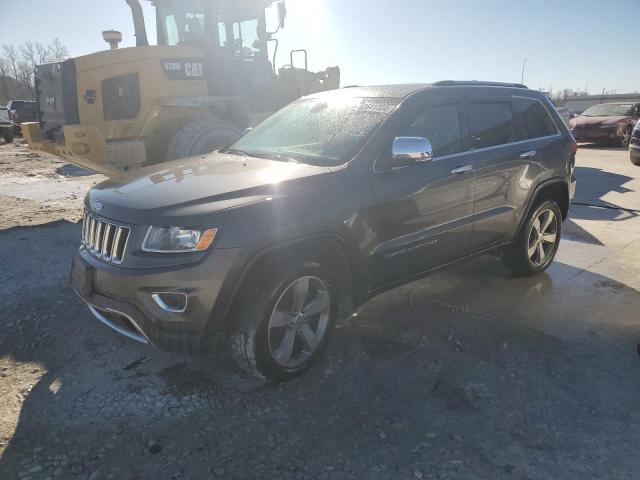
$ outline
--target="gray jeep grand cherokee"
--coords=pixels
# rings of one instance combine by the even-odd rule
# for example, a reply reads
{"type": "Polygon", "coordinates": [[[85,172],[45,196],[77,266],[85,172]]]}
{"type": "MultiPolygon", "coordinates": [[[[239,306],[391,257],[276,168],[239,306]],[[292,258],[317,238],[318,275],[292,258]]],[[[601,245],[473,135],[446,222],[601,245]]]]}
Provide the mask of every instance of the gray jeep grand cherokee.
{"type": "Polygon", "coordinates": [[[483,253],[502,251],[505,265],[518,274],[531,275],[544,271],[554,259],[573,193],[576,142],[548,100],[540,93],[516,84],[442,81],[435,84],[350,88],[305,97],[271,116],[227,148],[211,154],[143,169],[126,181],[109,180],[91,189],[87,196],[81,246],[73,262],[71,283],[98,319],[132,339],[184,354],[205,354],[225,345],[243,368],[262,377],[283,379],[303,372],[319,357],[337,319],[381,291],[421,276],[439,267],[483,253]]]}

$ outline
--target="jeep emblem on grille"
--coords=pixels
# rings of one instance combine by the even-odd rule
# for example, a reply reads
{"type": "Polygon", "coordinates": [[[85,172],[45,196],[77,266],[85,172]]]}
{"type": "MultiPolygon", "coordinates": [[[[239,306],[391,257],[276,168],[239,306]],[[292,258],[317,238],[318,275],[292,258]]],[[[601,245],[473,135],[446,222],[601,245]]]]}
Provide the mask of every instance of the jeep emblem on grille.
{"type": "Polygon", "coordinates": [[[95,211],[98,212],[103,208],[103,204],[102,203],[98,201],[95,201],[90,203],[91,208],[95,211]]]}

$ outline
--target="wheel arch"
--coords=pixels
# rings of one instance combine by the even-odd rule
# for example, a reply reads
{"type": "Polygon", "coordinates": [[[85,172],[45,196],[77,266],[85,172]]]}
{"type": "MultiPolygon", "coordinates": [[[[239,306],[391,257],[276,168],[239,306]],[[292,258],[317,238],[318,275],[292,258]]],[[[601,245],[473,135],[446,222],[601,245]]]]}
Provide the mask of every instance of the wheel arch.
{"type": "Polygon", "coordinates": [[[281,242],[263,247],[239,260],[240,265],[236,267],[234,277],[227,280],[223,286],[217,302],[213,309],[208,328],[215,331],[227,331],[232,324],[234,304],[253,273],[266,268],[273,264],[307,256],[317,255],[327,262],[330,270],[339,272],[338,279],[340,283],[336,290],[340,295],[339,299],[340,305],[339,315],[343,315],[351,311],[353,307],[365,301],[368,288],[368,280],[365,264],[354,249],[338,232],[324,232],[295,238],[285,242],[281,242]]]}
{"type": "Polygon", "coordinates": [[[569,185],[565,179],[561,178],[551,178],[539,184],[532,194],[529,201],[525,212],[515,233],[514,238],[519,235],[526,222],[528,217],[533,209],[542,201],[549,199],[555,200],[557,202],[561,212],[563,221],[567,218],[570,205],[569,189],[569,185]]]}

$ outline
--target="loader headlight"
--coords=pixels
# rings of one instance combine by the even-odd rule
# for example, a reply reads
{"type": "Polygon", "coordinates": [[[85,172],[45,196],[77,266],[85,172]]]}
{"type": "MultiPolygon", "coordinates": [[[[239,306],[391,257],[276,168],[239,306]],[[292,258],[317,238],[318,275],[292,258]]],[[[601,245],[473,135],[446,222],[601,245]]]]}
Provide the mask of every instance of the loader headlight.
{"type": "Polygon", "coordinates": [[[146,252],[169,253],[197,252],[206,250],[213,242],[217,233],[217,229],[213,228],[205,230],[184,229],[180,227],[157,227],[151,226],[147,232],[141,249],[146,252]]]}

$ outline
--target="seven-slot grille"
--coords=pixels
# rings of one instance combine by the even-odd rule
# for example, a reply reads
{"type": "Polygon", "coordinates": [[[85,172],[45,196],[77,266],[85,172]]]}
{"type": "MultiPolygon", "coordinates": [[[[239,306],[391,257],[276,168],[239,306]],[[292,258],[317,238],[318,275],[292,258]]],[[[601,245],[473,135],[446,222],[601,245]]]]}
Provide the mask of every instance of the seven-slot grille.
{"type": "Polygon", "coordinates": [[[82,229],[82,243],[92,255],[103,260],[116,264],[122,263],[125,252],[127,242],[130,232],[129,228],[109,222],[85,211],[82,229]]]}

